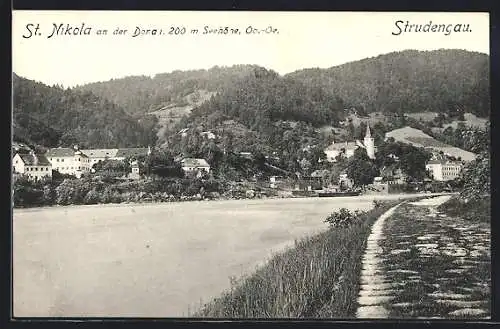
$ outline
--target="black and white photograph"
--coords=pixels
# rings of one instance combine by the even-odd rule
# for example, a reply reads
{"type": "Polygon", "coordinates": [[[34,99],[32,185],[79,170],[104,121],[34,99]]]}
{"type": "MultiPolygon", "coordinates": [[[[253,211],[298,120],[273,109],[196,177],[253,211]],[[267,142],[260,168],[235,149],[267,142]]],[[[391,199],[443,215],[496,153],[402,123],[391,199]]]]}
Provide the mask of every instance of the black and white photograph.
{"type": "Polygon", "coordinates": [[[90,11],[13,10],[12,15],[12,139],[11,143],[12,237],[12,315],[15,319],[42,318],[318,319],[347,320],[407,319],[488,320],[492,318],[490,144],[490,15],[482,12],[90,11]]]}

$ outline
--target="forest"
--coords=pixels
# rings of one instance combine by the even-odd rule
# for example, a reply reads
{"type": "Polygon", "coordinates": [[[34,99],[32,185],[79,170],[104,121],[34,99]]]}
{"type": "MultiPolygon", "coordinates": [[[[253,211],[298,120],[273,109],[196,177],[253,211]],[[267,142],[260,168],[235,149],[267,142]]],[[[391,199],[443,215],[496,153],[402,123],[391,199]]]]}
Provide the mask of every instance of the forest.
{"type": "Polygon", "coordinates": [[[475,114],[480,117],[485,117],[489,116],[490,103],[489,99],[489,55],[457,49],[449,50],[442,49],[433,51],[427,51],[407,50],[399,52],[395,52],[341,65],[327,69],[305,69],[288,74],[287,77],[293,78],[313,86],[320,86],[341,98],[346,105],[355,107],[367,113],[375,112],[394,113],[407,113],[432,111],[450,114],[468,112],[475,114]]]}
{"type": "MultiPolygon", "coordinates": [[[[489,55],[454,49],[450,50],[420,51],[410,50],[395,52],[344,64],[325,69],[313,68],[299,70],[280,77],[271,72],[276,78],[268,82],[281,83],[288,91],[280,88],[268,91],[269,95],[278,97],[306,85],[310,91],[304,90],[296,95],[295,102],[308,102],[304,97],[310,97],[314,102],[326,103],[332,98],[342,102],[345,107],[354,107],[361,112],[406,113],[432,111],[453,114],[457,112],[469,112],[481,117],[489,116],[489,55]]],[[[214,92],[223,92],[245,79],[252,80],[257,72],[263,73],[264,69],[254,65],[238,65],[230,67],[215,67],[208,70],[177,71],[151,76],[135,76],[84,85],[75,89],[89,91],[120,106],[128,113],[147,113],[158,109],[198,90],[204,90],[214,92]]],[[[260,88],[265,91],[268,86],[264,85],[260,88]]],[[[331,119],[326,115],[324,123],[331,119]]],[[[278,101],[278,105],[289,106],[278,101]]]]}
{"type": "Polygon", "coordinates": [[[49,86],[13,75],[13,114],[14,140],[33,145],[40,145],[45,147],[72,146],[76,144],[86,148],[136,147],[154,145],[156,141],[156,132],[157,118],[151,115],[133,116],[129,115],[117,105],[110,101],[99,97],[90,92],[85,92],[72,89],[64,89],[58,86],[49,86]]]}
{"type": "MultiPolygon", "coordinates": [[[[407,50],[378,56],[326,69],[305,69],[282,76],[271,70],[254,65],[238,65],[230,67],[214,67],[208,70],[177,71],[150,76],[134,76],[64,89],[58,86],[49,86],[14,75],[14,140],[47,147],[79,145],[97,148],[157,145],[169,148],[175,154],[200,154],[193,149],[200,131],[212,131],[219,137],[216,142],[220,150],[281,155],[282,167],[295,170],[303,148],[309,147],[323,148],[333,140],[362,138],[365,127],[344,122],[353,107],[361,117],[375,111],[384,113],[387,122],[373,125],[372,130],[378,143],[385,132],[409,124],[430,134],[430,126],[441,126],[444,120],[460,119],[466,111],[481,117],[489,117],[489,59],[488,55],[459,50],[416,51],[407,50]],[[160,130],[159,119],[149,112],[174,104],[181,106],[187,96],[201,90],[213,92],[212,97],[202,103],[169,129],[160,130]],[[404,113],[423,112],[427,111],[440,112],[439,120],[430,124],[406,117],[404,113]],[[178,130],[190,129],[188,138],[181,141],[178,130]],[[343,127],[344,133],[340,138],[332,127],[343,127]]],[[[448,129],[436,138],[457,146],[457,133],[448,129]]]]}

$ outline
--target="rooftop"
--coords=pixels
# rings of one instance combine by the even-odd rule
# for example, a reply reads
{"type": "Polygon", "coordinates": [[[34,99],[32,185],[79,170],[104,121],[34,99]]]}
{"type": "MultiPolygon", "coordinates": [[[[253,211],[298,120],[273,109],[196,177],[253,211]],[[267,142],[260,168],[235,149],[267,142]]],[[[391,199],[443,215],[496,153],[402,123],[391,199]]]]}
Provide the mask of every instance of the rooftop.
{"type": "Polygon", "coordinates": [[[82,149],[81,152],[86,155],[90,158],[96,158],[115,157],[118,151],[118,149],[82,149]]]}
{"type": "Polygon", "coordinates": [[[149,150],[148,148],[117,148],[113,149],[82,149],[81,152],[91,158],[104,158],[108,157],[110,158],[121,157],[126,158],[126,157],[142,155],[147,155],[149,150]]]}
{"type": "Polygon", "coordinates": [[[352,149],[354,149],[358,147],[359,145],[355,142],[339,142],[337,143],[333,143],[328,146],[325,150],[328,151],[333,150],[352,149]]]}
{"type": "Polygon", "coordinates": [[[434,159],[427,162],[428,165],[436,164],[449,165],[457,165],[461,166],[462,165],[461,162],[457,161],[450,161],[439,159],[434,159]]]}
{"type": "Polygon", "coordinates": [[[26,154],[20,154],[18,153],[25,165],[30,166],[51,166],[51,162],[47,159],[45,155],[39,154],[32,154],[34,153],[26,154]]]}
{"type": "Polygon", "coordinates": [[[75,150],[72,148],[51,148],[53,149],[49,149],[45,154],[46,157],[70,157],[74,156],[75,150]]]}
{"type": "Polygon", "coordinates": [[[120,148],[122,149],[118,149],[118,151],[116,155],[116,157],[125,157],[136,156],[147,155],[149,151],[149,149],[147,148],[120,148]]]}
{"type": "Polygon", "coordinates": [[[208,162],[204,159],[190,158],[186,158],[181,161],[181,162],[183,166],[188,167],[209,167],[209,166],[208,162]]]}

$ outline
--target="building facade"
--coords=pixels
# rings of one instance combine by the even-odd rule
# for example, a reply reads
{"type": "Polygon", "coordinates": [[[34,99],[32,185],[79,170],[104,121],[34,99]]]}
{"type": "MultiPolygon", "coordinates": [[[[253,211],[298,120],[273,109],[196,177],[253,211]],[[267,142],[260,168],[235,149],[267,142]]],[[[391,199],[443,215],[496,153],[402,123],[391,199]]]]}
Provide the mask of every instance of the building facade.
{"type": "Polygon", "coordinates": [[[203,173],[209,173],[210,171],[210,166],[206,160],[204,159],[188,158],[184,158],[181,162],[182,169],[186,175],[187,174],[196,173],[198,177],[199,176],[203,175],[203,173]]]}
{"type": "Polygon", "coordinates": [[[440,181],[448,181],[457,178],[460,174],[463,168],[462,162],[453,161],[449,161],[431,160],[426,164],[426,168],[429,172],[431,177],[435,180],[440,181]]]}
{"type": "Polygon", "coordinates": [[[44,155],[40,154],[36,154],[33,152],[26,154],[22,154],[18,153],[14,156],[12,160],[13,170],[13,175],[24,175],[34,180],[38,180],[44,178],[52,178],[52,167],[50,162],[44,155]]]}
{"type": "Polygon", "coordinates": [[[57,170],[59,173],[64,174],[72,175],[79,178],[86,173],[90,172],[92,165],[89,158],[81,151],[77,147],[73,148],[58,148],[50,149],[44,156],[50,161],[53,170],[57,170]]]}
{"type": "Polygon", "coordinates": [[[131,162],[131,173],[129,174],[129,178],[132,179],[140,179],[141,175],[140,168],[139,164],[137,160],[135,160],[131,162]]]}
{"type": "Polygon", "coordinates": [[[336,143],[333,141],[324,151],[327,161],[332,162],[336,162],[338,156],[349,158],[353,156],[356,149],[360,148],[364,148],[366,150],[367,154],[370,159],[375,159],[375,154],[376,150],[374,142],[374,138],[372,137],[369,125],[367,125],[367,128],[363,142],[357,140],[353,142],[347,142],[336,143]]]}
{"type": "Polygon", "coordinates": [[[82,153],[86,155],[89,159],[91,166],[101,161],[111,160],[115,159],[118,152],[118,149],[81,149],[82,153]]]}
{"type": "Polygon", "coordinates": [[[146,156],[152,153],[150,148],[133,148],[99,149],[84,149],[80,150],[76,145],[74,148],[54,148],[49,150],[45,155],[49,160],[52,165],[52,168],[63,174],[73,175],[79,178],[84,174],[92,171],[93,165],[101,161],[112,160],[122,161],[128,158],[142,156],[146,156]]]}

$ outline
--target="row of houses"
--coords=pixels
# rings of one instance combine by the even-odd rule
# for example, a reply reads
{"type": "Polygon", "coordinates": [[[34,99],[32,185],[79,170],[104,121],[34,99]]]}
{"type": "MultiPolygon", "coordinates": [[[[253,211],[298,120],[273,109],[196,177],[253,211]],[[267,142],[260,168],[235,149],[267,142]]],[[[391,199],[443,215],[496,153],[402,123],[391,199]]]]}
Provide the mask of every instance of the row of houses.
{"type": "MultiPolygon", "coordinates": [[[[44,154],[37,154],[32,150],[28,148],[20,149],[15,149],[15,154],[12,161],[13,168],[13,174],[24,175],[32,179],[40,179],[44,177],[52,178],[52,171],[55,170],[62,174],[72,175],[79,178],[83,175],[94,171],[93,166],[100,161],[113,160],[124,161],[122,160],[143,156],[147,156],[151,154],[151,148],[95,149],[78,149],[78,146],[73,148],[54,148],[49,150],[44,154]]],[[[210,165],[203,159],[184,158],[181,162],[181,166],[185,173],[200,172],[210,172],[210,165]]],[[[130,162],[131,168],[130,178],[138,179],[141,175],[138,162],[135,160],[130,162]]]]}
{"type": "Polygon", "coordinates": [[[146,156],[151,154],[151,148],[127,148],[105,149],[80,149],[76,146],[73,148],[54,148],[47,151],[44,155],[52,165],[52,169],[64,174],[74,175],[78,178],[84,174],[92,171],[93,165],[101,161],[110,160],[115,160],[122,161],[128,158],[142,156],[146,156]]]}

